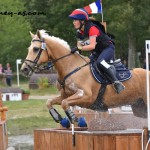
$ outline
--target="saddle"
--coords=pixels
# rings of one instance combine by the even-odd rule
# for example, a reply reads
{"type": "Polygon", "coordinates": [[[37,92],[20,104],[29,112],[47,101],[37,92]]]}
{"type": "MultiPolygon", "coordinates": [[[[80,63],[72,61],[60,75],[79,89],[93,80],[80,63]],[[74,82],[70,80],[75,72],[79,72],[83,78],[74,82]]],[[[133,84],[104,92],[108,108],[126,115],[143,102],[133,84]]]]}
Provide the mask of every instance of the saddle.
{"type": "MultiPolygon", "coordinates": [[[[109,64],[114,66],[116,70],[116,77],[117,77],[119,81],[123,82],[131,78],[132,76],[132,75],[129,69],[126,68],[122,63],[120,59],[115,60],[114,62],[110,63],[109,64]]],[[[93,76],[98,83],[103,84],[107,84],[105,85],[109,84],[113,84],[108,80],[107,79],[104,74],[104,73],[97,70],[94,64],[94,63],[93,61],[90,65],[90,68],[93,76]]]]}
{"type": "MultiPolygon", "coordinates": [[[[107,86],[108,84],[112,84],[105,76],[103,72],[98,71],[95,65],[93,64],[96,62],[92,62],[90,65],[90,68],[93,76],[98,83],[102,84],[97,97],[93,104],[89,106],[90,107],[88,108],[93,110],[105,112],[109,110],[108,109],[107,105],[105,105],[103,97],[104,94],[107,86]]],[[[117,60],[111,63],[109,63],[109,64],[114,66],[116,70],[116,75],[119,81],[123,82],[131,78],[132,76],[131,72],[122,64],[120,59],[117,59],[117,60]]]]}

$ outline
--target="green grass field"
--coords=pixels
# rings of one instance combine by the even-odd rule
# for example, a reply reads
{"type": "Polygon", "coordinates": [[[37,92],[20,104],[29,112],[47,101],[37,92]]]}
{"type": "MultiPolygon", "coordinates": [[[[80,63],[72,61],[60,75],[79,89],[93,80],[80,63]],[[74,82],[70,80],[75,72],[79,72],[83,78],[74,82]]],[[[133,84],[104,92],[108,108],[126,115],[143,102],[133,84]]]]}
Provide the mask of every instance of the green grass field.
{"type": "MultiPolygon", "coordinates": [[[[33,134],[34,129],[45,128],[53,128],[60,127],[60,125],[55,122],[50,115],[46,106],[46,99],[44,100],[40,100],[28,99],[30,100],[16,101],[11,101],[3,102],[3,105],[8,107],[7,118],[7,128],[9,136],[14,135],[18,135],[33,134]]],[[[34,95],[38,96],[54,94],[58,94],[58,92],[55,86],[50,86],[52,87],[40,89],[30,90],[30,95],[34,96],[34,95]]],[[[28,86],[28,82],[24,81],[26,82],[21,82],[20,87],[20,88],[29,89],[28,86]]],[[[65,114],[60,106],[54,106],[63,116],[65,114]]],[[[17,84],[13,84],[13,87],[17,87],[17,84]]]]}
{"type": "MultiPolygon", "coordinates": [[[[8,107],[7,118],[7,126],[9,135],[17,135],[28,134],[32,134],[34,130],[34,129],[45,128],[55,128],[60,126],[59,124],[55,123],[55,122],[50,115],[47,108],[46,107],[46,100],[23,100],[25,101],[11,102],[13,101],[5,102],[4,105],[8,107]]],[[[64,113],[61,107],[59,106],[55,106],[56,109],[63,115],[64,115],[64,113]]]]}

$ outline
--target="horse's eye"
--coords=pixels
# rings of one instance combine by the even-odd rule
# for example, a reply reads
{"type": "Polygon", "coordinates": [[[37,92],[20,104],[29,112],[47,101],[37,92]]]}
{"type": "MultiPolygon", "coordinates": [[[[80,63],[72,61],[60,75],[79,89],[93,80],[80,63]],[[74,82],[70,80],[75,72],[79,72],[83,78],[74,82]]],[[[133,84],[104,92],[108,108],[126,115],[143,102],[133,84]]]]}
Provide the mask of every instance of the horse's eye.
{"type": "Polygon", "coordinates": [[[38,52],[40,48],[39,47],[35,47],[33,48],[34,52],[38,52]]]}

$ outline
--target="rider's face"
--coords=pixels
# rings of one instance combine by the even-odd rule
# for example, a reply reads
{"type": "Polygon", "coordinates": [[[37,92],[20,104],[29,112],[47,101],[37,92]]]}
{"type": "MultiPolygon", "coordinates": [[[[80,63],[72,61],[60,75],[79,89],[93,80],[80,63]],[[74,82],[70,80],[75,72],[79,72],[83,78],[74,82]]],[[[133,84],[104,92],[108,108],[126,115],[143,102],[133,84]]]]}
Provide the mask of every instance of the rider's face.
{"type": "Polygon", "coordinates": [[[75,28],[75,29],[79,29],[80,27],[80,21],[78,20],[73,20],[73,24],[75,28]]]}

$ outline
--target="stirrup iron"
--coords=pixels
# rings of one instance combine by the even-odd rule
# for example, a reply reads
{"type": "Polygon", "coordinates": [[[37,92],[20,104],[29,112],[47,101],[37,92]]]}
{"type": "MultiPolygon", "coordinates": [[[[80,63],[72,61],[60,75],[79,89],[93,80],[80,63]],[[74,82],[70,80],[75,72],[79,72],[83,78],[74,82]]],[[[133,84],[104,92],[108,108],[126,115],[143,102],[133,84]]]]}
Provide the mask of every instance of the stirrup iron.
{"type": "Polygon", "coordinates": [[[116,89],[116,91],[118,95],[121,91],[125,89],[125,86],[119,81],[115,81],[113,84],[115,91],[116,89]]]}

